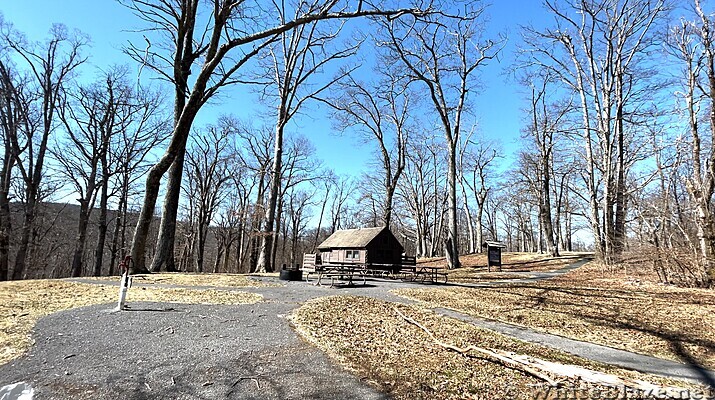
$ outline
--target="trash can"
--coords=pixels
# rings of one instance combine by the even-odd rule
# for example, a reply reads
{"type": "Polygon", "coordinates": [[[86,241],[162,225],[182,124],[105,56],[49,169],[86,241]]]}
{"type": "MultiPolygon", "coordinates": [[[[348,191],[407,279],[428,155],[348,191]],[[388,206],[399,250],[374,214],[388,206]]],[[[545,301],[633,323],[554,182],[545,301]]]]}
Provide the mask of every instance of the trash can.
{"type": "Polygon", "coordinates": [[[288,267],[284,264],[280,272],[279,279],[289,281],[298,281],[302,280],[302,270],[299,269],[299,265],[297,265],[293,268],[294,267],[288,267]]]}

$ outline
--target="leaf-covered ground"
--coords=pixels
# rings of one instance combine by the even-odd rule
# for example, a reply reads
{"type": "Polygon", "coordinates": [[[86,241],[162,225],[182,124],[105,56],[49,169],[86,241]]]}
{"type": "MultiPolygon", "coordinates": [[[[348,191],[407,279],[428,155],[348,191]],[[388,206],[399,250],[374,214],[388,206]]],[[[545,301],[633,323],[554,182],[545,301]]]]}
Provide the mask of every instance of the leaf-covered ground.
{"type": "MultiPolygon", "coordinates": [[[[395,398],[400,399],[531,399],[537,396],[543,382],[523,372],[492,362],[478,355],[464,355],[449,351],[437,345],[419,328],[408,323],[396,313],[394,307],[427,327],[441,340],[458,346],[475,345],[483,347],[500,349],[563,363],[580,365],[626,377],[636,377],[643,379],[644,375],[599,365],[580,358],[540,346],[519,341],[449,318],[441,317],[427,310],[413,306],[401,305],[364,297],[336,296],[313,300],[296,310],[291,317],[292,322],[303,336],[363,378],[371,382],[395,398]]],[[[651,377],[651,381],[659,381],[651,377]]]]}
{"type": "MultiPolygon", "coordinates": [[[[58,311],[90,305],[116,302],[118,297],[118,288],[114,286],[84,284],[57,280],[27,280],[25,281],[0,282],[0,364],[3,364],[23,354],[31,345],[30,332],[39,318],[58,311]]],[[[261,301],[262,296],[251,293],[231,291],[147,288],[134,287],[128,291],[127,302],[139,301],[202,304],[248,304],[261,301]]]]}
{"type": "Polygon", "coordinates": [[[710,368],[715,368],[715,292],[711,290],[677,288],[655,283],[645,271],[635,269],[608,271],[591,262],[586,266],[557,278],[543,281],[488,288],[451,288],[407,289],[395,291],[399,295],[426,302],[434,306],[449,308],[472,315],[516,324],[547,332],[636,352],[680,361],[697,362],[710,368]]]}

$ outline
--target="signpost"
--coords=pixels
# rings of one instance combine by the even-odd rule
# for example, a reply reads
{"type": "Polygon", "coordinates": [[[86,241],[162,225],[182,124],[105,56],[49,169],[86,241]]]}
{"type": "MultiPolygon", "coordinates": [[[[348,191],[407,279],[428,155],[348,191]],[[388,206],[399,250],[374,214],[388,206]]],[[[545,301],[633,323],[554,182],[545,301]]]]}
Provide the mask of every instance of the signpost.
{"type": "Polygon", "coordinates": [[[502,249],[506,247],[505,245],[499,242],[487,241],[482,244],[482,247],[486,247],[487,251],[488,265],[488,271],[491,272],[491,267],[498,267],[498,270],[501,271],[502,262],[501,259],[501,255],[502,249]]]}

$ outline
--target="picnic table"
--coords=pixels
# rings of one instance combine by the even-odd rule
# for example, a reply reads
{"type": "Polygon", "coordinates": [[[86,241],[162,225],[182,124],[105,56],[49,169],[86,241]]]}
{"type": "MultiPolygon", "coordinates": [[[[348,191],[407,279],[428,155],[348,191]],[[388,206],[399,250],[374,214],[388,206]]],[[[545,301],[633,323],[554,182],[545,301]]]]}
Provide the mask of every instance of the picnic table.
{"type": "Polygon", "coordinates": [[[354,285],[353,279],[357,278],[362,278],[362,284],[365,285],[366,281],[367,270],[366,265],[362,264],[348,263],[328,263],[328,264],[315,265],[315,270],[308,272],[305,276],[306,282],[310,282],[310,278],[311,274],[318,274],[316,285],[321,285],[324,278],[330,278],[330,286],[335,286],[336,278],[341,281],[345,281],[347,285],[354,285]]]}
{"type": "Polygon", "coordinates": [[[448,277],[446,273],[440,271],[444,270],[440,267],[392,264],[371,264],[336,262],[332,262],[324,264],[318,264],[313,267],[303,269],[306,282],[310,282],[311,277],[317,276],[317,280],[315,284],[322,285],[325,278],[330,278],[330,286],[335,286],[336,281],[342,281],[349,285],[354,285],[356,279],[362,279],[362,284],[365,285],[367,276],[397,278],[406,281],[426,283],[447,283],[448,277]]]}
{"type": "Polygon", "coordinates": [[[439,267],[423,266],[412,266],[410,267],[404,267],[399,271],[403,274],[402,279],[412,281],[419,281],[423,283],[427,281],[431,283],[447,283],[448,277],[446,273],[440,271],[443,269],[439,267]]]}

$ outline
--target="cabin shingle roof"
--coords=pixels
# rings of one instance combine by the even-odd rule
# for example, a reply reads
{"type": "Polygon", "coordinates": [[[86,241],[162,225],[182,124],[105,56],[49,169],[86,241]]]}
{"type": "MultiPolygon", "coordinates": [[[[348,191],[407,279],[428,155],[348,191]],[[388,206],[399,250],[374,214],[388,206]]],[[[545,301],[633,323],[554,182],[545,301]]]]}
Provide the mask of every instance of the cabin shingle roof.
{"type": "Polygon", "coordinates": [[[375,228],[367,228],[343,230],[339,230],[335,232],[317,247],[321,250],[335,248],[364,248],[387,227],[377,227],[375,228]]]}

